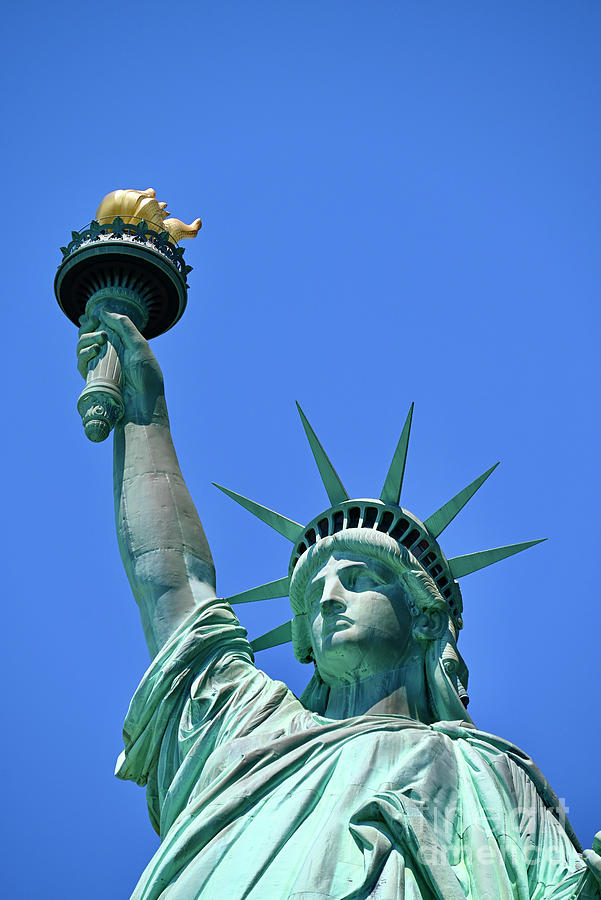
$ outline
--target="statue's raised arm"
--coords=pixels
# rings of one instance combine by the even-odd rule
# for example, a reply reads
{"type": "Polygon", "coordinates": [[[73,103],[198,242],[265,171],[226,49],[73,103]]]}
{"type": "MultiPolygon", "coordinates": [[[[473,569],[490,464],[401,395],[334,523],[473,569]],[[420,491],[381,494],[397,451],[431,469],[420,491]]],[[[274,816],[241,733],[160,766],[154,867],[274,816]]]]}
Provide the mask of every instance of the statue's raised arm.
{"type": "Polygon", "coordinates": [[[55,292],[62,310],[79,327],[78,367],[86,382],[77,404],[88,439],[101,442],[115,428],[114,482],[117,531],[122,558],[139,607],[149,648],[152,656],[202,599],[214,596],[215,581],[212,559],[201,524],[183,480],[170,435],[162,373],[146,340],[170,329],[181,317],[186,307],[188,266],[177,240],[196,237],[202,223],[198,217],[189,225],[169,215],[166,202],[157,200],[154,188],[144,190],[118,189],[104,196],[90,225],[72,234],[72,240],[62,249],[63,257],[55,279],[55,292]]]}
{"type": "Polygon", "coordinates": [[[162,373],[150,346],[128,317],[103,311],[99,319],[83,317],[77,349],[79,371],[84,377],[92,360],[99,354],[111,333],[120,338],[123,378],[124,414],[115,428],[114,445],[114,492],[117,533],[121,556],[135,597],[139,605],[146,638],[152,657],[201,599],[215,595],[215,576],[212,558],[200,519],[184,482],[171,437],[162,373]]]}

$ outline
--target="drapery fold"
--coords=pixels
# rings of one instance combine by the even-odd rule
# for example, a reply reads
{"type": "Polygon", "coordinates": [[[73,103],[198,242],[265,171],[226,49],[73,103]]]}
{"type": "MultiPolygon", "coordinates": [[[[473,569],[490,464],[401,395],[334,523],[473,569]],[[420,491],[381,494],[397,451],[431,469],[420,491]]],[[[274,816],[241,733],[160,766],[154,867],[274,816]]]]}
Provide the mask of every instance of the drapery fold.
{"type": "Polygon", "coordinates": [[[563,826],[557,799],[530,759],[510,743],[455,722],[426,725],[402,716],[363,716],[335,722],[312,713],[282,684],[256,668],[246,634],[226,601],[210,600],[202,604],[164,646],[145,675],[131,703],[124,727],[125,749],[118,760],[117,775],[147,785],[149,813],[163,841],[142,876],[131,900],[189,900],[227,896],[229,900],[314,900],[333,897],[337,900],[415,900],[419,898],[521,900],[569,900],[586,870],[569,829],[563,826]]]}

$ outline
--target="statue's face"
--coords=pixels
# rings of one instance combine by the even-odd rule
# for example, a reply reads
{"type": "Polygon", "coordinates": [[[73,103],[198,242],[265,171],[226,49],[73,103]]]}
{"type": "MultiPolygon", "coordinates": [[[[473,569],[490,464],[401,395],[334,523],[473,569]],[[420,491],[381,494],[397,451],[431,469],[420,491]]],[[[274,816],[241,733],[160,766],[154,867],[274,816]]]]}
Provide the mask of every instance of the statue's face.
{"type": "Polygon", "coordinates": [[[314,657],[322,679],[329,684],[336,682],[350,682],[405,665],[421,654],[421,648],[413,633],[413,620],[405,598],[405,590],[394,571],[385,564],[365,556],[342,551],[334,552],[310,580],[305,591],[306,608],[309,620],[314,657]]]}

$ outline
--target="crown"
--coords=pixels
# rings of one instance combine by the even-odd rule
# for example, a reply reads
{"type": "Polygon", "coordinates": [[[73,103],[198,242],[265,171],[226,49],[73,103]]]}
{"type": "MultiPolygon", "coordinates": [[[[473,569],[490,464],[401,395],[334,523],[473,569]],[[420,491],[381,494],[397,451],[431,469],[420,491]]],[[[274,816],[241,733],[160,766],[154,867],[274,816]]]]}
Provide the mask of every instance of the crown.
{"type": "MultiPolygon", "coordinates": [[[[232,605],[288,596],[291,577],[298,562],[305,552],[325,537],[351,529],[367,529],[385,534],[410,551],[436,584],[445,601],[456,633],[463,627],[463,603],[458,579],[489,566],[545,540],[541,539],[512,544],[447,559],[438,543],[438,538],[493,472],[499,463],[493,465],[423,521],[400,505],[413,412],[413,403],[410,408],[379,498],[375,499],[351,499],[304,413],[296,403],[305,432],[331,505],[304,526],[233,491],[214,483],[223,492],[294,544],[287,576],[242,592],[227,598],[232,605]]],[[[292,641],[292,619],[251,641],[254,652],[292,641]]]]}

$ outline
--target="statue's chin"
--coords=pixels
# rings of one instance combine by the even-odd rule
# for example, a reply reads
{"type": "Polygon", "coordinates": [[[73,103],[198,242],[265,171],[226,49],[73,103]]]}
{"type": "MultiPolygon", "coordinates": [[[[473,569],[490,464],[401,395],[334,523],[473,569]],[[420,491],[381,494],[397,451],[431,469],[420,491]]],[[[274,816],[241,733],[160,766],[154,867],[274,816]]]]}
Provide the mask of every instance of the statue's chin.
{"type": "Polygon", "coordinates": [[[356,637],[348,634],[351,628],[335,632],[324,639],[319,652],[315,654],[316,664],[322,678],[325,682],[330,684],[343,682],[347,683],[356,679],[359,671],[369,674],[368,668],[365,664],[369,654],[356,637]]]}

